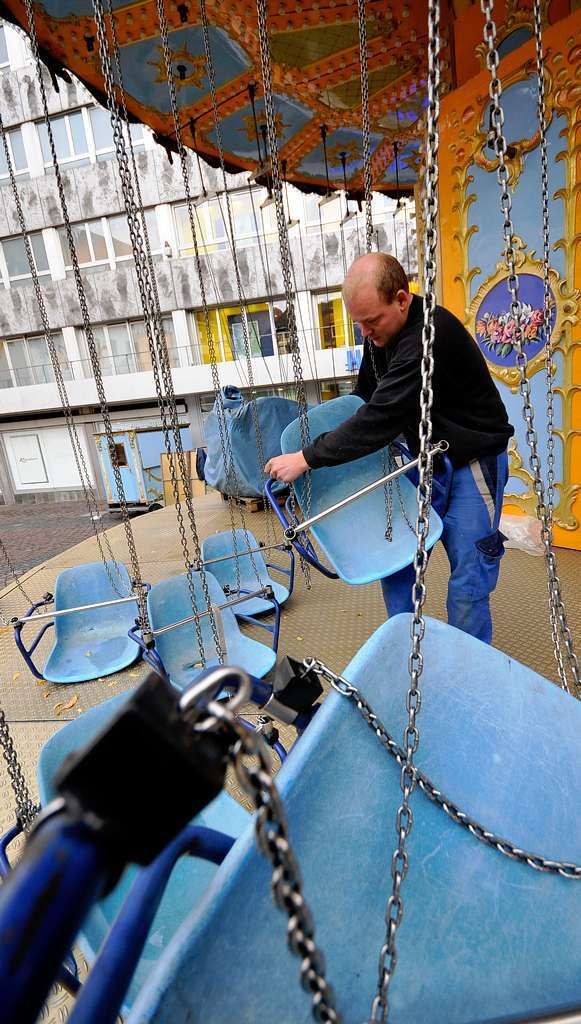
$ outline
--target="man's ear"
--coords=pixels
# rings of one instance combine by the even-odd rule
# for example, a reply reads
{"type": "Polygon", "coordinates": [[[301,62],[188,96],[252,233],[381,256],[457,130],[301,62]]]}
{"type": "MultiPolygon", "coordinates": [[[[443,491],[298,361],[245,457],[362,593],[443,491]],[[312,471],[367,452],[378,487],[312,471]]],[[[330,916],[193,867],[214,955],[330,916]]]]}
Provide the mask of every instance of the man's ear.
{"type": "Polygon", "coordinates": [[[406,310],[411,300],[411,294],[402,289],[399,289],[396,294],[395,298],[402,312],[406,310]]]}

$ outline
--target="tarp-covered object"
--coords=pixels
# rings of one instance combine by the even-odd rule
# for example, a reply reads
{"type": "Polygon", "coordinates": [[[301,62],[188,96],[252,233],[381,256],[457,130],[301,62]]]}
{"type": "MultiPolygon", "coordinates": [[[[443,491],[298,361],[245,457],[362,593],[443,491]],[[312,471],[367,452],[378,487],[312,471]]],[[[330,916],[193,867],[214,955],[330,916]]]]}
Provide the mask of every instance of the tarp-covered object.
{"type": "MultiPolygon", "coordinates": [[[[238,387],[229,385],[222,389],[227,434],[229,438],[238,487],[237,496],[256,497],[263,495],[263,480],[259,463],[256,435],[251,403],[244,400],[238,387]]],[[[296,401],[275,397],[262,397],[256,399],[258,419],[265,462],[271,457],[281,454],[280,439],[282,432],[287,425],[298,417],[299,411],[296,401]]],[[[213,408],[204,422],[207,445],[207,457],[204,469],[206,483],[225,494],[233,493],[231,483],[228,479],[227,468],[224,464],[219,428],[219,399],[215,400],[213,408]]],[[[279,491],[286,485],[278,485],[279,491]]]]}

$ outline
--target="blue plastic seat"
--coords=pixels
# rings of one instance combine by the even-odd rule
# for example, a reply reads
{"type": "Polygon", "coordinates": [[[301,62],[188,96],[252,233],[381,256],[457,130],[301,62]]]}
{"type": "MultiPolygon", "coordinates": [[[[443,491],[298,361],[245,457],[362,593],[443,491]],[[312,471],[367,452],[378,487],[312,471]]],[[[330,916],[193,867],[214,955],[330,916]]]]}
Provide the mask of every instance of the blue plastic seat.
{"type": "MultiPolygon", "coordinates": [[[[413,796],[414,826],[408,841],[409,869],[401,891],[406,909],[398,936],[398,966],[390,990],[390,1021],[464,1024],[553,1012],[581,1002],[579,947],[581,940],[581,885],[513,861],[475,839],[417,789],[413,796]]],[[[447,625],[428,619],[423,649],[422,702],[418,723],[421,739],[415,762],[445,794],[481,823],[526,850],[581,864],[581,752],[581,705],[552,684],[500,652],[447,625]]],[[[385,905],[391,889],[390,860],[396,839],[395,815],[401,799],[400,770],[348,699],[332,692],[277,776],[316,934],[344,1022],[367,1021],[376,986],[378,953],[385,936],[385,905]]],[[[257,850],[251,826],[220,866],[202,904],[190,914],[158,963],[135,1006],[131,1024],[191,1022],[307,1024],[310,1018],[309,998],[299,985],[300,962],[286,948],[286,916],[274,907],[270,891],[270,867],[257,850]]],[[[409,684],[410,615],[400,615],[379,627],[344,672],[357,685],[399,743],[407,717],[405,697],[409,684]]]]}
{"type": "MultiPolygon", "coordinates": [[[[383,486],[325,518],[311,528],[313,535],[340,578],[351,584],[364,584],[376,581],[412,563],[416,549],[415,535],[402,515],[395,481],[392,498],[393,516],[393,539],[386,541],[386,512],[383,486]]],[[[385,475],[382,453],[377,452],[343,465],[318,469],[311,472],[312,492],[309,515],[314,515],[385,475]]],[[[311,438],[335,428],[355,413],[364,403],[356,396],[348,394],[322,404],[308,411],[311,438]]],[[[403,474],[398,481],[407,517],[414,526],[417,518],[416,492],[410,481],[403,474]]],[[[284,454],[301,449],[299,421],[295,420],[283,432],[280,445],[284,454]]],[[[431,548],[441,536],[443,523],[433,508],[426,548],[431,548]]],[[[307,517],[303,492],[305,481],[304,475],[296,481],[295,487],[303,515],[307,517]]]]}
{"type": "MultiPolygon", "coordinates": [[[[194,623],[190,622],[156,638],[155,646],[169,679],[178,689],[184,689],[196,679],[202,670],[202,665],[194,623]]],[[[228,663],[242,668],[257,678],[261,678],[271,670],[276,662],[276,652],[269,647],[246,636],[241,631],[232,608],[225,608],[220,613],[228,663]]],[[[148,595],[148,610],[152,628],[156,629],[179,621],[192,615],[192,605],[186,574],[154,584],[148,595]]],[[[200,621],[205,658],[207,667],[217,665],[219,661],[209,616],[205,616],[200,621]]],[[[205,573],[212,605],[223,604],[227,599],[217,580],[210,572],[205,573]]],[[[200,573],[194,571],[192,575],[197,608],[200,612],[205,611],[206,605],[200,573]]]]}
{"type": "MultiPolygon", "coordinates": [[[[55,618],[55,641],[42,672],[45,679],[57,683],[73,683],[91,680],[123,670],[137,660],[139,652],[127,634],[136,619],[138,601],[65,615],[55,618]]],[[[117,599],[120,595],[113,587],[103,563],[99,562],[64,569],[57,578],[54,596],[54,609],[61,610],[98,602],[117,599]]],[[[113,563],[109,561],[110,572],[121,594],[131,594],[131,583],[126,567],[120,563],[118,574],[113,563]]]]}
{"type": "MultiPolygon", "coordinates": [[[[140,961],[125,1000],[125,1006],[129,1007],[186,914],[203,895],[216,871],[216,865],[207,861],[183,856],[175,866],[154,920],[140,961]]],[[[129,697],[131,693],[123,693],[90,710],[77,719],[67,724],[50,738],[41,751],[38,768],[39,790],[42,804],[46,805],[54,796],[53,781],[56,771],[66,756],[85,744],[106,725],[113,715],[129,697]]],[[[77,942],[91,965],[97,953],[140,870],[130,866],[112,891],[94,906],[85,920],[77,942]]],[[[248,823],[250,815],[224,791],[193,820],[192,824],[200,825],[238,837],[248,823]]],[[[153,819],[150,827],[156,828],[153,819]]]]}
{"type": "MultiPolygon", "coordinates": [[[[237,585],[235,549],[233,535],[234,534],[238,560],[241,590],[252,592],[260,588],[252,562],[253,557],[261,586],[271,585],[274,595],[280,606],[287,601],[290,594],[289,588],[276,581],[270,576],[268,567],[262,554],[258,551],[251,555],[243,553],[250,547],[257,548],[258,544],[252,532],[239,529],[217,533],[205,538],[202,544],[202,559],[206,561],[228,555],[233,555],[229,559],[213,563],[209,568],[223,589],[226,586],[235,591],[237,585]]],[[[234,613],[241,616],[261,615],[273,611],[273,604],[261,598],[254,598],[233,608],[234,613]]]]}

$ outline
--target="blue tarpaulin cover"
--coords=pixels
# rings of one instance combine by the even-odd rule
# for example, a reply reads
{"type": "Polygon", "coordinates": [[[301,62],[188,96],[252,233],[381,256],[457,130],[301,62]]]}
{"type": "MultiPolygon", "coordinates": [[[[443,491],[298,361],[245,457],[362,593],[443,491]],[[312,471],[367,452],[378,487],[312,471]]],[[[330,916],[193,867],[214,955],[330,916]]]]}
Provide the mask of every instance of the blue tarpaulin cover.
{"type": "MultiPolygon", "coordinates": [[[[237,495],[247,497],[261,496],[263,492],[263,480],[259,463],[254,422],[251,403],[246,401],[237,387],[229,385],[222,389],[227,433],[230,439],[233,461],[238,484],[237,495]]],[[[298,417],[299,411],[296,401],[275,397],[261,397],[256,399],[258,419],[265,462],[271,457],[281,454],[280,437],[286,426],[298,417]]],[[[224,464],[219,429],[219,407],[217,398],[212,410],[205,419],[205,432],[207,444],[207,458],[204,468],[204,475],[207,484],[226,494],[234,493],[224,464]]],[[[286,485],[279,485],[278,490],[282,489],[286,485]]]]}

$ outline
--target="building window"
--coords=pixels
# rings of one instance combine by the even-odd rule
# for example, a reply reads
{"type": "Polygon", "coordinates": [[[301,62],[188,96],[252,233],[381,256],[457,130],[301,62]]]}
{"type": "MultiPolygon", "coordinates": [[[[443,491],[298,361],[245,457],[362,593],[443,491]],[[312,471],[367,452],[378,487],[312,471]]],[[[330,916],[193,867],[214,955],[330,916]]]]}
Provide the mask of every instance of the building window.
{"type": "MultiPolygon", "coordinates": [[[[216,362],[246,359],[242,311],[240,306],[209,310],[209,325],[213,342],[216,362]]],[[[273,309],[270,303],[254,303],[247,306],[248,336],[251,357],[270,356],[274,355],[274,346],[273,337],[277,334],[274,328],[273,309]]],[[[189,321],[191,344],[190,358],[194,365],[211,364],[209,340],[204,310],[190,311],[189,321]]]]}
{"type": "MultiPolygon", "coordinates": [[[[88,110],[90,133],[90,140],[93,146],[96,161],[101,161],[115,158],[115,146],[110,115],[109,111],[101,107],[93,107],[88,110]]],[[[135,125],[131,124],[129,130],[134,150],[142,149],[145,145],[143,126],[139,124],[135,125]]],[[[128,142],[127,127],[124,123],[123,127],[127,143],[128,142]]]]}
{"type": "MultiPolygon", "coordinates": [[[[125,213],[111,217],[72,225],[73,240],[79,264],[85,270],[98,271],[104,269],[113,269],[116,263],[133,259],[133,251],[127,218],[125,213]]],[[[161,244],[155,208],[144,211],[152,255],[154,259],[161,259],[161,244]]],[[[66,272],[72,271],[72,256],[65,227],[60,227],[58,231],[66,272]]]]}
{"type": "MultiPolygon", "coordinates": [[[[262,210],[261,205],[267,197],[267,192],[262,189],[256,189],[250,194],[249,190],[230,193],[230,205],[236,250],[258,244],[259,238],[265,240],[271,237],[276,229],[274,206],[270,206],[262,210]]],[[[205,253],[230,249],[229,233],[229,222],[226,196],[222,195],[204,202],[195,204],[192,209],[199,251],[205,253]]],[[[195,254],[189,212],[187,204],[178,204],[173,207],[180,255],[187,256],[195,254]]]]}
{"type": "MultiPolygon", "coordinates": [[[[19,236],[1,241],[2,253],[5,261],[10,287],[18,287],[32,278],[23,237],[19,236]]],[[[49,265],[41,231],[28,234],[38,277],[49,274],[49,265]]]]}
{"type": "MultiPolygon", "coordinates": [[[[46,340],[44,336],[31,336],[5,340],[0,349],[0,387],[5,388],[50,383],[54,382],[55,378],[46,340]]],[[[52,336],[56,349],[58,360],[64,380],[70,380],[72,376],[71,370],[61,332],[55,332],[52,336]]]]}
{"type": "MultiPolygon", "coordinates": [[[[79,166],[90,162],[90,156],[84,116],[82,110],[49,118],[56,151],[60,165],[73,166],[79,166]]],[[[39,122],[38,129],[46,169],[53,168],[53,163],[47,127],[44,122],[39,122]]]]}
{"type": "Polygon", "coordinates": [[[318,346],[322,349],[333,349],[356,343],[353,325],[347,313],[340,293],[327,293],[323,295],[315,295],[316,317],[318,328],[318,346]]]}
{"type": "MultiPolygon", "coordinates": [[[[29,177],[28,168],[28,162],[23,141],[21,129],[15,129],[5,133],[6,137],[12,165],[16,177],[23,179],[29,177]]],[[[0,141],[0,179],[7,179],[10,173],[3,143],[0,141]]]]}
{"type": "Polygon", "coordinates": [[[352,393],[353,389],[353,384],[350,379],[342,380],[332,379],[334,380],[320,380],[321,402],[328,401],[343,395],[348,395],[352,393]]]}
{"type": "MultiPolygon", "coordinates": [[[[109,376],[151,371],[152,365],[144,320],[101,325],[92,329],[97,349],[102,375],[109,376]]],[[[178,353],[175,344],[172,316],[167,316],[162,319],[170,365],[174,367],[179,365],[178,353]]],[[[92,376],[92,368],[84,329],[78,327],[77,335],[86,377],[92,376]]]]}

